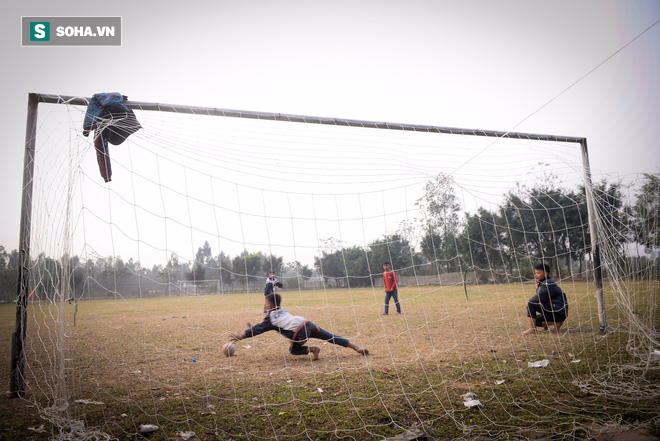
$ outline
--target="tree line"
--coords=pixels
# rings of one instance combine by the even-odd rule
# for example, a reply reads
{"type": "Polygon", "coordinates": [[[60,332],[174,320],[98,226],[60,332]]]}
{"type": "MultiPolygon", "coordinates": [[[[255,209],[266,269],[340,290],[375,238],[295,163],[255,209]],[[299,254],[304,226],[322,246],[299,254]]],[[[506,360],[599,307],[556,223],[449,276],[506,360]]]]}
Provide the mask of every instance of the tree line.
{"type": "MultiPolygon", "coordinates": [[[[214,254],[208,242],[200,246],[193,261],[183,260],[173,253],[166,263],[146,268],[130,257],[126,262],[120,257],[100,257],[83,261],[77,256],[67,256],[57,259],[42,254],[31,258],[31,294],[40,299],[48,298],[62,286],[70,286],[73,299],[107,298],[119,295],[128,296],[178,295],[205,292],[257,291],[263,288],[264,277],[273,270],[284,279],[289,289],[329,286],[370,286],[381,277],[383,261],[389,261],[401,276],[419,276],[458,272],[474,272],[480,283],[493,283],[532,278],[532,268],[537,261],[549,262],[558,278],[583,277],[591,261],[591,241],[585,187],[563,188],[554,177],[546,177],[529,188],[519,186],[509,192],[500,204],[491,209],[480,207],[473,213],[463,212],[450,175],[439,174],[425,184],[424,193],[417,201],[420,217],[410,222],[402,222],[395,232],[382,235],[365,246],[345,244],[333,238],[324,239],[312,266],[298,262],[285,262],[283,257],[256,251],[245,251],[233,257],[222,252],[214,254]]],[[[644,175],[632,201],[623,200],[623,183],[601,181],[592,188],[599,221],[601,247],[606,247],[622,261],[611,264],[626,265],[634,271],[649,271],[657,277],[657,251],[660,246],[660,173],[644,175]],[[629,252],[631,245],[644,247],[648,254],[635,257],[629,252]]],[[[0,301],[12,301],[17,294],[18,252],[0,247],[0,301]]]]}

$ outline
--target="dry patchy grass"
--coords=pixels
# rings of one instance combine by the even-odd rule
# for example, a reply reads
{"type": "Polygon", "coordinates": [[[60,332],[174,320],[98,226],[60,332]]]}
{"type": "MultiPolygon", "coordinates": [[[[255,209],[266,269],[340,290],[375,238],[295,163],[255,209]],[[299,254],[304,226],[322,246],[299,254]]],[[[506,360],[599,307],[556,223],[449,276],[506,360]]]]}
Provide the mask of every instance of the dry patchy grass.
{"type": "MultiPolygon", "coordinates": [[[[231,335],[262,319],[263,294],[221,294],[208,296],[85,301],[74,304],[31,303],[28,327],[28,400],[43,408],[53,404],[53,373],[64,372],[71,416],[122,438],[134,436],[139,424],[154,423],[163,427],[151,439],[173,439],[176,431],[194,430],[201,439],[256,439],[272,437],[326,439],[347,436],[357,439],[376,439],[399,433],[402,427],[417,427],[436,437],[453,437],[472,432],[514,432],[520,427],[544,427],[551,432],[575,434],[576,428],[632,406],[620,401],[608,404],[605,398],[585,392],[574,384],[612,365],[629,363],[625,334],[600,335],[592,286],[583,282],[563,286],[572,301],[569,319],[560,334],[520,335],[526,326],[525,303],[534,291],[534,284],[487,285],[464,287],[406,287],[399,289],[404,315],[396,315],[392,304],[389,316],[382,316],[382,291],[370,289],[283,292],[285,308],[372,351],[369,357],[321,341],[321,359],[313,362],[306,356],[290,356],[286,339],[273,332],[239,342],[235,357],[225,358],[219,350],[231,335]],[[474,391],[485,406],[482,410],[465,408],[459,395],[474,391]],[[526,362],[550,358],[550,369],[530,370],[526,362]],[[76,403],[77,399],[105,403],[101,405],[76,403]],[[58,353],[62,331],[66,350],[58,353]]],[[[8,340],[13,328],[13,306],[1,306],[4,353],[9,354],[8,340]]],[[[26,407],[22,421],[4,425],[4,433],[15,433],[40,420],[26,407]]],[[[657,418],[658,408],[647,404],[630,419],[657,418]]],[[[8,359],[0,371],[9,384],[8,359]]],[[[18,410],[24,400],[2,404],[18,410]]],[[[614,325],[619,316],[610,317],[614,325]]]]}

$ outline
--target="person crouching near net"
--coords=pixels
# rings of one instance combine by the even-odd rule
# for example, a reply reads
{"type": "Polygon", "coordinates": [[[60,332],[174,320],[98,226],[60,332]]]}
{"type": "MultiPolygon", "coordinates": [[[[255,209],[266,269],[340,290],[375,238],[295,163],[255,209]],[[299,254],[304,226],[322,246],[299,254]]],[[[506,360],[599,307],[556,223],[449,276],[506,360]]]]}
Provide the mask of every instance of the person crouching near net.
{"type": "Polygon", "coordinates": [[[309,339],[320,339],[344,347],[350,348],[362,355],[369,355],[369,350],[358,347],[347,339],[340,336],[334,335],[301,316],[294,316],[281,306],[281,295],[271,292],[266,298],[265,303],[267,314],[262,323],[252,326],[248,323],[249,328],[241,334],[231,334],[231,340],[236,342],[243,339],[254,337],[268,331],[276,331],[291,341],[289,352],[293,355],[301,355],[312,354],[312,360],[318,360],[320,351],[319,347],[305,345],[309,339]]]}
{"type": "Polygon", "coordinates": [[[546,264],[537,264],[534,269],[537,286],[536,294],[528,301],[527,310],[527,314],[529,321],[529,328],[522,332],[525,335],[533,334],[537,332],[536,327],[543,327],[546,331],[549,325],[554,325],[552,332],[557,333],[568,315],[568,304],[566,295],[563,291],[550,276],[550,267],[546,264]]]}

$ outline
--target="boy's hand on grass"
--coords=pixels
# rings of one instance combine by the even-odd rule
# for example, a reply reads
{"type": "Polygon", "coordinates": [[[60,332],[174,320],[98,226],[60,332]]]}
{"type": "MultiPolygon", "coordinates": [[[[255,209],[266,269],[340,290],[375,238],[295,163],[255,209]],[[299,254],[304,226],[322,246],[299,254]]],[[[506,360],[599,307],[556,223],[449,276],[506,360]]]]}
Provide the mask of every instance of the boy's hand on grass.
{"type": "Polygon", "coordinates": [[[240,335],[238,334],[230,334],[230,340],[236,342],[237,342],[243,339],[245,335],[245,334],[240,335]]]}

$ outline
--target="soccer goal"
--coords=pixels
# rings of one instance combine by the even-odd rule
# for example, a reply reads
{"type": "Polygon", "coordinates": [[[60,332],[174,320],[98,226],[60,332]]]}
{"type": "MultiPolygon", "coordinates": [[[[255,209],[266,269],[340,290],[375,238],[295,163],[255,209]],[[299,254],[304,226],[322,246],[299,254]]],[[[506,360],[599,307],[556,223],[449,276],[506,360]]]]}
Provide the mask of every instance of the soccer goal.
{"type": "Polygon", "coordinates": [[[220,282],[219,278],[214,280],[182,280],[178,281],[179,292],[183,294],[197,295],[204,294],[214,294],[220,292],[220,282]]]}
{"type": "Polygon", "coordinates": [[[91,98],[29,94],[15,325],[12,336],[11,395],[28,402],[48,424],[34,430],[49,431],[53,439],[124,439],[140,434],[158,439],[385,439],[399,435],[412,439],[585,438],[657,425],[660,420],[660,353],[658,303],[657,186],[626,182],[592,181],[586,138],[327,118],[121,100],[132,113],[104,115],[101,127],[126,133],[118,146],[82,130],[91,98]],[[277,329],[236,342],[234,356],[223,356],[222,346],[257,323],[270,323],[264,296],[272,289],[288,312],[344,339],[327,341],[310,338],[306,345],[320,349],[318,361],[290,350],[293,346],[277,329]],[[537,323],[528,319],[528,302],[540,288],[535,278],[539,263],[546,265],[569,305],[567,317],[545,316],[537,323]],[[345,340],[370,352],[367,357],[335,343],[345,340]],[[282,285],[267,286],[274,276],[282,285]]]}

